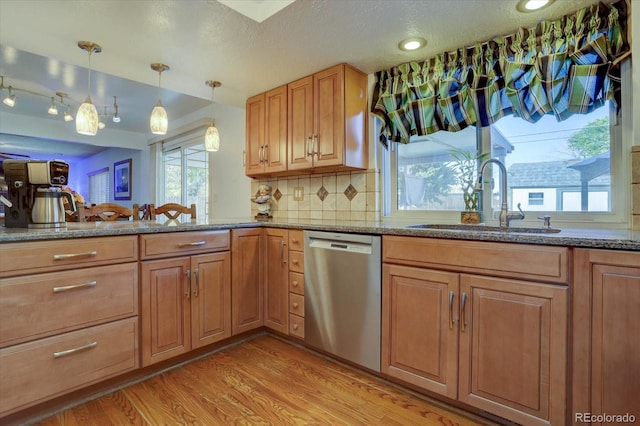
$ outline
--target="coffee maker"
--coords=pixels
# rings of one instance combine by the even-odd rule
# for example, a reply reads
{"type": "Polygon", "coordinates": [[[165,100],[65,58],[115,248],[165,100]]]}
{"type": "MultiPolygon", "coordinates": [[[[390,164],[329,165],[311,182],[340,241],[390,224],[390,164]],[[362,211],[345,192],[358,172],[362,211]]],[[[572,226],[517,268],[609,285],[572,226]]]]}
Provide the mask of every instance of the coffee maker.
{"type": "Polygon", "coordinates": [[[29,227],[42,228],[58,227],[66,225],[65,212],[63,198],[67,198],[72,210],[75,211],[75,203],[72,195],[61,189],[68,182],[69,164],[60,160],[24,160],[6,159],[3,163],[4,172],[8,194],[8,203],[5,201],[5,228],[25,228],[29,227]]]}

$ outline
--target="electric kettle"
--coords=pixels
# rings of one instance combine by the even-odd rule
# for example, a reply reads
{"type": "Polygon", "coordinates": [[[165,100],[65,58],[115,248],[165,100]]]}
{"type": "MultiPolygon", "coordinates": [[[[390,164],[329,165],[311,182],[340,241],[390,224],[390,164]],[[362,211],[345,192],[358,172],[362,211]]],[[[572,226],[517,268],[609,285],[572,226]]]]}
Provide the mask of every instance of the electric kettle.
{"type": "Polygon", "coordinates": [[[67,198],[72,211],[76,211],[76,205],[73,196],[69,193],[58,188],[38,188],[35,193],[35,197],[32,209],[32,226],[43,228],[63,226],[66,222],[65,211],[63,197],[67,198]]]}

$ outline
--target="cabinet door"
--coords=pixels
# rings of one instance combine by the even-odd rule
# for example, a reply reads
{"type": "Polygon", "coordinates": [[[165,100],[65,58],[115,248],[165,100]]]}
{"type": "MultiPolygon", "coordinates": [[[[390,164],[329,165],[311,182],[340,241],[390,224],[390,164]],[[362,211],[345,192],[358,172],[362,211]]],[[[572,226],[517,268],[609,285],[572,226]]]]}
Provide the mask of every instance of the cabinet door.
{"type": "Polygon", "coordinates": [[[314,167],[325,166],[338,166],[343,164],[345,129],[344,92],[344,65],[337,66],[315,74],[313,79],[314,89],[314,131],[312,145],[315,154],[314,167]]]}
{"type": "Polygon", "coordinates": [[[627,268],[610,265],[593,265],[592,304],[592,361],[591,375],[592,379],[591,392],[592,398],[591,409],[593,413],[608,413],[633,414],[640,419],[640,309],[640,268],[627,268]]]}
{"type": "Polygon", "coordinates": [[[191,260],[191,337],[193,349],[221,340],[231,336],[231,264],[229,251],[211,254],[193,256],[191,260]]]}
{"type": "Polygon", "coordinates": [[[265,140],[265,93],[249,98],[246,103],[246,126],[245,159],[245,175],[252,176],[262,174],[265,168],[263,159],[265,140]]]}
{"type": "Polygon", "coordinates": [[[265,173],[271,173],[278,172],[287,170],[287,102],[287,85],[268,91],[265,96],[265,147],[263,153],[263,159],[265,163],[265,173]]]}
{"type": "Polygon", "coordinates": [[[284,334],[288,334],[288,234],[287,230],[277,229],[265,229],[265,256],[266,260],[265,269],[265,281],[264,304],[265,326],[284,334]]]}
{"type": "Polygon", "coordinates": [[[158,260],[141,262],[141,315],[142,357],[143,367],[187,352],[191,349],[190,318],[190,307],[191,297],[190,284],[187,276],[190,272],[190,258],[186,257],[176,259],[158,260]]]}
{"type": "Polygon", "coordinates": [[[314,132],[314,117],[313,110],[314,106],[313,97],[313,75],[288,84],[288,170],[298,170],[312,168],[313,158],[309,153],[312,149],[311,144],[314,132]]]}
{"type": "Polygon", "coordinates": [[[409,267],[383,264],[382,320],[382,372],[429,390],[455,399],[457,395],[457,371],[458,335],[457,316],[458,274],[409,267]]]}
{"type": "Polygon", "coordinates": [[[263,312],[264,261],[263,242],[263,231],[260,227],[255,229],[232,229],[232,334],[234,335],[260,327],[264,325],[263,312]]]}
{"type": "Polygon", "coordinates": [[[567,312],[567,287],[462,274],[460,281],[461,297],[467,299],[462,304],[460,314],[460,339],[459,400],[518,423],[532,425],[565,424],[566,418],[567,312]]]}
{"type": "MultiPolygon", "coordinates": [[[[640,309],[640,253],[603,250],[579,250],[575,251],[574,271],[573,324],[573,413],[634,415],[636,419],[640,418],[640,407],[639,403],[640,385],[640,309]]],[[[586,422],[575,417],[571,421],[577,425],[586,422]]]]}

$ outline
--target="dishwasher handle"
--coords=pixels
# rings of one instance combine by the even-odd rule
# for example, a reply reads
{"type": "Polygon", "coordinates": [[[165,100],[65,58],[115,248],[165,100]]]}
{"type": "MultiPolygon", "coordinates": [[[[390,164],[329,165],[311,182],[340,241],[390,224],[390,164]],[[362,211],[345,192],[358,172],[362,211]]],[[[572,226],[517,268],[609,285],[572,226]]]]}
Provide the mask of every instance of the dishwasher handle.
{"type": "Polygon", "coordinates": [[[372,254],[373,250],[373,245],[368,243],[353,242],[347,241],[341,241],[321,239],[312,239],[309,240],[308,247],[312,249],[332,250],[363,254],[372,254]]]}

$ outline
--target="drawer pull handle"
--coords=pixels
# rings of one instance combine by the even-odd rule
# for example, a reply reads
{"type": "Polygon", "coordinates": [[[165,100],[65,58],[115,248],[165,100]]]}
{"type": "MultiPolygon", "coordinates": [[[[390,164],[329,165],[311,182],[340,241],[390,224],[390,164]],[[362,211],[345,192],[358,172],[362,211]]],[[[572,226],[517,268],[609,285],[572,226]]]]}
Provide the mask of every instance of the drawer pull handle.
{"type": "Polygon", "coordinates": [[[53,260],[63,260],[76,258],[81,257],[90,257],[97,256],[97,251],[92,251],[88,252],[81,253],[67,254],[61,254],[53,255],[53,260]]]}
{"type": "Polygon", "coordinates": [[[54,293],[58,293],[82,288],[94,287],[97,285],[97,281],[92,281],[87,283],[72,285],[58,287],[54,287],[53,290],[54,293]]]}
{"type": "Polygon", "coordinates": [[[191,287],[191,273],[190,269],[187,269],[185,273],[186,277],[186,286],[185,297],[188,299],[190,299],[191,287]]]}
{"type": "Polygon", "coordinates": [[[462,302],[461,309],[461,316],[462,314],[461,323],[461,330],[464,331],[467,325],[466,316],[466,304],[467,296],[465,292],[462,293],[462,297],[461,304],[462,302]]]}
{"type": "Polygon", "coordinates": [[[196,241],[198,242],[182,243],[178,244],[178,247],[181,248],[190,247],[201,246],[206,244],[206,241],[196,241]]]}
{"type": "Polygon", "coordinates": [[[54,358],[58,358],[73,354],[74,353],[94,348],[97,346],[97,341],[93,341],[83,346],[67,350],[56,352],[53,353],[54,358]]]}
{"type": "Polygon", "coordinates": [[[453,311],[453,307],[454,299],[455,295],[453,291],[450,291],[449,298],[449,325],[450,329],[454,329],[453,311]]]}

